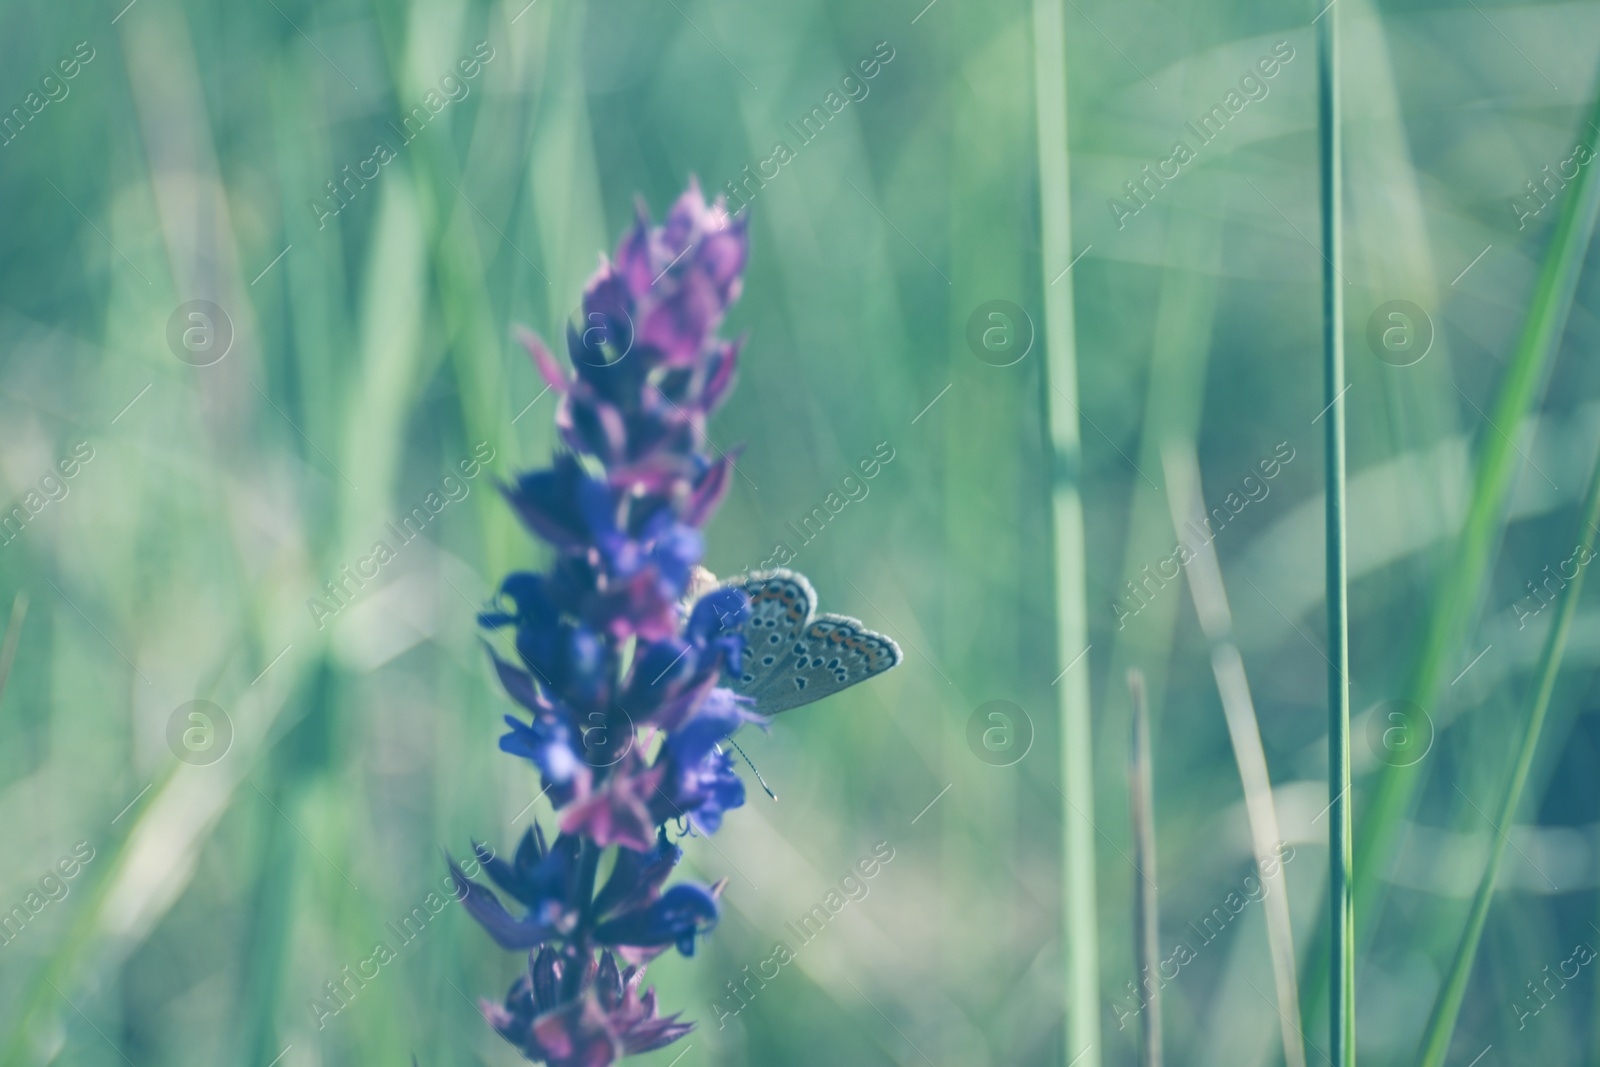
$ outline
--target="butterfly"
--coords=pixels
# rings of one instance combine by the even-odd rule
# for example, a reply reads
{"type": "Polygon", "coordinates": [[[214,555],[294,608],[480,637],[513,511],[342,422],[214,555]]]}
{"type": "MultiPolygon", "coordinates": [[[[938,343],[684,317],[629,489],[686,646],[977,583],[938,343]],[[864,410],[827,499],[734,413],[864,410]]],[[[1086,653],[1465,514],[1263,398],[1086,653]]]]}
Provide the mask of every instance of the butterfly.
{"type": "Polygon", "coordinates": [[[892,639],[869,629],[858,619],[836,614],[815,615],[816,593],[803,574],[781,568],[749,573],[725,584],[745,591],[751,602],[751,616],[743,627],[744,649],[740,673],[729,676],[728,684],[739,694],[752,698],[754,711],[766,717],[817,701],[891,669],[902,661],[901,649],[892,639]]]}

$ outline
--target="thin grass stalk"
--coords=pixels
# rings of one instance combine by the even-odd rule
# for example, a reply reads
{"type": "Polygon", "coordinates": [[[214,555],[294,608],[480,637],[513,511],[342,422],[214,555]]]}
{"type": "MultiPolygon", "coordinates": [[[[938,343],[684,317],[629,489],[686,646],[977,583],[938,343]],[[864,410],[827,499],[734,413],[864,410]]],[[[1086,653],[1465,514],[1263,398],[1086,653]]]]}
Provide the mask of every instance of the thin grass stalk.
{"type": "MultiPolygon", "coordinates": [[[[1506,434],[1485,433],[1473,493],[1456,551],[1430,620],[1426,642],[1407,697],[1425,709],[1434,706],[1452,655],[1457,654],[1487,579],[1491,554],[1498,538],[1513,479],[1522,460],[1516,444],[1506,434]]],[[[1520,428],[1561,341],[1600,205],[1600,175],[1594,167],[1584,168],[1566,192],[1560,216],[1531,299],[1528,316],[1490,418],[1493,427],[1520,428]]],[[[1360,878],[1358,887],[1375,889],[1398,827],[1398,812],[1406,807],[1419,777],[1409,768],[1387,768],[1363,825],[1361,870],[1373,872],[1360,878]]],[[[1597,94],[1583,130],[1600,121],[1600,98],[1597,94]]]]}
{"type": "Polygon", "coordinates": [[[1147,1000],[1141,1014],[1140,1067],[1162,1067],[1160,948],[1159,943],[1159,903],[1156,881],[1156,851],[1153,800],[1153,779],[1149,719],[1143,674],[1135,668],[1127,673],[1132,713],[1129,777],[1130,809],[1135,861],[1142,876],[1134,880],[1134,918],[1136,978],[1147,1000]],[[1156,979],[1152,984],[1145,983],[1152,975],[1156,979]]]}
{"type": "MultiPolygon", "coordinates": [[[[1136,468],[1142,472],[1160,463],[1161,448],[1170,440],[1197,440],[1204,402],[1206,374],[1217,314],[1221,253],[1221,221],[1212,211],[1185,209],[1182,201],[1170,206],[1162,254],[1163,267],[1151,338],[1136,468]]],[[[1119,618],[1107,677],[1120,677],[1137,662],[1146,681],[1146,696],[1154,710],[1154,727],[1160,728],[1174,631],[1181,608],[1180,598],[1160,598],[1140,607],[1135,623],[1119,618]]],[[[1141,577],[1141,569],[1172,547],[1163,541],[1163,517],[1168,507],[1165,492],[1140,477],[1132,481],[1118,601],[1141,577]]],[[[1209,8],[1200,0],[1189,3],[1182,34],[1191,42],[1200,38],[1209,8]]],[[[1193,65],[1184,63],[1177,74],[1177,93],[1183,98],[1198,77],[1193,65]]]]}
{"type": "MultiPolygon", "coordinates": [[[[1162,448],[1170,441],[1193,441],[1199,434],[1206,371],[1217,308],[1218,274],[1216,268],[1221,229],[1216,220],[1205,214],[1187,213],[1174,216],[1166,240],[1167,258],[1183,265],[1164,268],[1151,343],[1137,464],[1143,472],[1160,465],[1162,448]]],[[[1174,631],[1183,604],[1180,597],[1161,597],[1139,607],[1135,619],[1119,618],[1110,663],[1110,677],[1122,677],[1134,663],[1141,663],[1155,728],[1160,728],[1174,631]]],[[[1171,542],[1163,535],[1168,505],[1166,494],[1138,477],[1131,481],[1132,492],[1117,602],[1125,605],[1148,562],[1171,550],[1171,542]]]]}
{"type": "Polygon", "coordinates": [[[1163,468],[1174,530],[1180,542],[1191,545],[1192,558],[1184,570],[1201,627],[1209,642],[1211,662],[1241,783],[1258,875],[1268,892],[1263,902],[1286,1067],[1305,1067],[1304,1032],[1301,1017],[1291,917],[1288,906],[1287,875],[1279,859],[1278,847],[1282,842],[1268,767],[1242,656],[1234,642],[1231,613],[1214,543],[1191,544],[1193,530],[1204,529],[1208,520],[1201,475],[1193,445],[1170,443],[1163,451],[1163,468]]]}
{"type": "MultiPolygon", "coordinates": [[[[1517,750],[1517,755],[1504,796],[1495,813],[1489,855],[1449,972],[1437,996],[1419,1050],[1419,1067],[1443,1067],[1460,1012],[1494,892],[1495,885],[1508,842],[1507,833],[1523,795],[1564,653],[1585,575],[1582,566],[1561,593],[1559,606],[1542,650],[1538,670],[1538,684],[1517,750]]],[[[1600,458],[1596,462],[1585,498],[1580,529],[1581,558],[1587,558],[1594,548],[1596,524],[1600,522],[1600,458]]]]}
{"type": "Polygon", "coordinates": [[[1351,888],[1352,853],[1346,524],[1343,296],[1339,266],[1342,257],[1341,226],[1341,147],[1336,7],[1323,11],[1318,28],[1318,79],[1321,185],[1324,394],[1327,405],[1325,431],[1326,598],[1328,615],[1329,809],[1330,998],[1329,1003],[1332,1059],[1336,1067],[1352,1067],[1355,1062],[1354,918],[1351,888]]]}
{"type": "MultiPolygon", "coordinates": [[[[1405,691],[1406,699],[1427,710],[1437,706],[1448,673],[1471,657],[1461,649],[1481,602],[1514,479],[1524,459],[1512,436],[1524,423],[1559,348],[1600,206],[1600,168],[1584,167],[1563,194],[1559,215],[1531,297],[1527,316],[1487,422],[1508,432],[1485,432],[1475,463],[1475,475],[1467,510],[1447,568],[1430,606],[1423,639],[1405,691]]],[[[1354,864],[1353,897],[1355,910],[1372,919],[1406,812],[1429,764],[1425,761],[1409,766],[1384,766],[1366,796],[1354,864]]],[[[1320,937],[1308,959],[1304,988],[1311,1001],[1319,1000],[1330,957],[1328,940],[1320,937]]],[[[1591,127],[1600,126],[1599,92],[1577,135],[1588,138],[1591,127]]]]}
{"type": "Polygon", "coordinates": [[[1058,666],[1063,672],[1055,684],[1060,730],[1062,790],[1067,804],[1062,813],[1062,863],[1066,1033],[1065,1062],[1082,1067],[1100,1067],[1098,935],[1089,671],[1086,661],[1066,670],[1088,647],[1085,535],[1080,487],[1081,451],[1077,411],[1077,381],[1072,276],[1057,277],[1072,260],[1064,9],[1063,0],[1033,0],[1033,29],[1041,227],[1045,357],[1043,397],[1052,459],[1052,528],[1058,666]]]}

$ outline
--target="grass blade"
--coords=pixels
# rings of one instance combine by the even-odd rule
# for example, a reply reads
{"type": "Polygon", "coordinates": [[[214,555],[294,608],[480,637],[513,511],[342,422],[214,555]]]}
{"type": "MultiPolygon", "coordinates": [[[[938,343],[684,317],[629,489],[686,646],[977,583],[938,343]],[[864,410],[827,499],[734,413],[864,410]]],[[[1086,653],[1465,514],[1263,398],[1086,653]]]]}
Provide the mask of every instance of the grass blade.
{"type": "MultiPolygon", "coordinates": [[[[1513,439],[1504,433],[1484,434],[1467,511],[1442,584],[1432,601],[1421,645],[1404,693],[1407,700],[1427,710],[1436,707],[1449,676],[1465,662],[1460,650],[1474,620],[1486,583],[1514,478],[1523,460],[1513,439]]],[[[1586,252],[1600,209],[1600,176],[1593,167],[1585,167],[1564,192],[1559,215],[1531,298],[1529,310],[1488,421],[1495,427],[1522,427],[1564,334],[1586,252]]],[[[1364,801],[1364,811],[1354,853],[1352,894],[1354,910],[1368,917],[1369,929],[1407,810],[1428,766],[1424,762],[1406,766],[1385,765],[1364,801]]],[[[1326,970],[1329,943],[1321,938],[1308,959],[1307,996],[1316,1001],[1326,970]]],[[[1600,97],[1598,93],[1578,136],[1600,122],[1600,97]]],[[[1328,414],[1342,416],[1342,401],[1328,414]]]]}
{"type": "MultiPolygon", "coordinates": [[[[1464,638],[1488,574],[1490,559],[1520,456],[1511,438],[1492,432],[1485,435],[1472,497],[1446,581],[1435,602],[1424,645],[1409,687],[1408,699],[1426,709],[1435,705],[1452,659],[1464,638]]],[[[1600,177],[1590,167],[1582,171],[1569,190],[1537,283],[1522,334],[1490,418],[1494,426],[1520,426],[1559,346],[1600,204],[1600,177]]],[[[1357,908],[1372,900],[1381,883],[1377,873],[1386,867],[1400,828],[1401,816],[1420,782],[1422,763],[1411,767],[1386,767],[1374,791],[1362,828],[1355,892],[1357,908]]],[[[1588,118],[1600,122],[1599,96],[1588,118]]]]}
{"type": "Polygon", "coordinates": [[[1130,752],[1129,783],[1131,821],[1135,861],[1141,875],[1134,883],[1134,908],[1135,958],[1138,980],[1148,1000],[1140,1015],[1142,1032],[1140,1067],[1162,1067],[1160,948],[1159,943],[1159,904],[1156,883],[1156,852],[1153,801],[1153,780],[1149,720],[1143,675],[1137,670],[1130,670],[1128,677],[1132,714],[1132,742],[1130,752]],[[1157,979],[1152,985],[1144,985],[1144,979],[1153,974],[1157,979]]]}
{"type": "MultiPolygon", "coordinates": [[[[1137,463],[1141,471],[1161,466],[1161,451],[1169,442],[1198,440],[1206,378],[1218,307],[1220,224],[1206,216],[1185,214],[1174,218],[1167,243],[1170,256],[1182,265],[1164,268],[1155,318],[1137,463]]],[[[1116,604],[1138,609],[1136,621],[1118,620],[1108,676],[1121,678],[1134,663],[1140,664],[1156,727],[1160,729],[1173,635],[1182,604],[1181,598],[1156,598],[1148,604],[1129,603],[1125,591],[1141,581],[1149,562],[1172,550],[1166,533],[1168,502],[1166,494],[1136,477],[1131,482],[1132,494],[1116,604]]]]}
{"type": "MultiPolygon", "coordinates": [[[[1049,282],[1072,261],[1064,10],[1063,0],[1033,0],[1033,29],[1044,292],[1045,387],[1043,392],[1053,467],[1051,529],[1053,533],[1058,661],[1064,668],[1088,648],[1088,632],[1084,520],[1080,491],[1081,445],[1077,414],[1077,376],[1072,275],[1049,282]]],[[[1082,1067],[1099,1067],[1100,1055],[1095,843],[1089,672],[1086,663],[1078,670],[1065,670],[1057,684],[1061,733],[1062,789],[1068,804],[1062,819],[1063,911],[1066,964],[1066,1060],[1082,1067]]]]}
{"type": "MultiPolygon", "coordinates": [[[[1444,1062],[1461,1008],[1508,840],[1504,829],[1512,823],[1527,781],[1565,649],[1584,578],[1582,566],[1561,592],[1560,604],[1542,650],[1538,670],[1538,685],[1517,751],[1517,757],[1502,801],[1495,813],[1490,852],[1449,972],[1437,996],[1418,1054],[1420,1067],[1440,1067],[1444,1062]]],[[[1596,523],[1600,523],[1600,459],[1597,460],[1586,495],[1579,532],[1582,557],[1587,558],[1594,548],[1596,523]]]]}
{"type": "MultiPolygon", "coordinates": [[[[1263,898],[1284,1052],[1287,1067],[1306,1067],[1286,873],[1278,859],[1277,847],[1282,841],[1259,725],[1242,658],[1232,635],[1232,619],[1214,543],[1191,546],[1193,557],[1184,569],[1200,623],[1210,645],[1210,657],[1241,782],[1256,863],[1262,883],[1271,891],[1263,898]]],[[[1191,529],[1204,529],[1208,520],[1198,462],[1192,445],[1171,444],[1164,450],[1163,463],[1174,530],[1180,542],[1189,542],[1191,529]]]]}
{"type": "Polygon", "coordinates": [[[1341,221],[1341,151],[1337,33],[1338,12],[1331,8],[1323,13],[1318,30],[1318,82],[1323,266],[1324,396],[1328,404],[1326,424],[1326,598],[1328,614],[1329,805],[1330,1004],[1331,1056],[1336,1067],[1354,1065],[1354,916],[1350,882],[1352,866],[1352,831],[1350,807],[1350,716],[1348,670],[1348,623],[1345,494],[1345,438],[1343,321],[1341,221]]]}

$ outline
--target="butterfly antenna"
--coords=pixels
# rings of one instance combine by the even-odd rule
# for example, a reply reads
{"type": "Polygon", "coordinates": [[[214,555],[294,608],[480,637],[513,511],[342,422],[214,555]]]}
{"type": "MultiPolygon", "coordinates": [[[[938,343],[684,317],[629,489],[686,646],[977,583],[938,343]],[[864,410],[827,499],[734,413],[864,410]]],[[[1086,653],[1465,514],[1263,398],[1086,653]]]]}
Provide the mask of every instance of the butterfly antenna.
{"type": "Polygon", "coordinates": [[[728,742],[740,755],[750,767],[758,782],[769,797],[775,801],[778,799],[777,794],[766,784],[759,771],[751,760],[738,743],[729,738],[728,742]]]}

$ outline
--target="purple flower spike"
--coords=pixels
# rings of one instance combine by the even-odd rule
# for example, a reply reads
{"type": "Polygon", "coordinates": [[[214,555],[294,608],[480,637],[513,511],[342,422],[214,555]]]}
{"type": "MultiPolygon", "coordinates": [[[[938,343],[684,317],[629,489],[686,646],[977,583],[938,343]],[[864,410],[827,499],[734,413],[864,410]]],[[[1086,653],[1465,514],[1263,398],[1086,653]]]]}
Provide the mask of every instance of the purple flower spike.
{"type": "Polygon", "coordinates": [[[518,978],[502,1005],[484,1003],[482,1009],[487,1021],[528,1059],[555,1067],[605,1067],[623,1056],[640,1054],[663,1047],[690,1033],[694,1024],[677,1022],[677,1016],[658,1017],[653,988],[641,996],[637,990],[643,979],[643,968],[631,967],[620,971],[611,953],[602,953],[598,966],[589,962],[575,996],[563,997],[560,992],[566,972],[574,963],[547,949],[534,956],[528,973],[518,978]]]}
{"type": "Polygon", "coordinates": [[[532,334],[522,338],[540,374],[561,397],[555,420],[566,449],[545,469],[523,473],[501,489],[525,527],[553,552],[548,571],[510,574],[479,622],[490,631],[509,630],[515,661],[490,650],[497,676],[521,713],[507,716],[500,747],[535,767],[562,831],[551,844],[532,827],[510,861],[478,849],[491,889],[449,864],[462,906],[507,949],[532,950],[529,967],[502,1003],[483,1006],[489,1023],[529,1059],[556,1067],[598,1067],[672,1043],[693,1026],[658,1014],[653,991],[639,992],[645,962],[674,947],[687,956],[716,924],[721,886],[664,885],[683,852],[668,838],[668,825],[709,835],[746,796],[722,741],[755,715],[721,682],[725,671],[739,671],[750,602],[742,589],[717,588],[698,565],[705,545],[701,531],[731,487],[738,450],[710,453],[705,425],[734,384],[741,344],[715,335],[740,290],[749,247],[745,218],[730,219],[720,201],[708,206],[693,182],[657,228],[644,212],[586,286],[581,319],[566,328],[567,368],[532,334]],[[595,887],[604,849],[616,850],[604,886],[595,887]]]}
{"type": "Polygon", "coordinates": [[[688,884],[680,884],[673,887],[651,905],[602,924],[596,930],[596,939],[607,945],[625,945],[649,948],[674,944],[686,956],[693,956],[696,937],[713,927],[718,917],[716,900],[710,891],[688,884]]]}
{"type": "Polygon", "coordinates": [[[543,377],[564,396],[556,418],[564,439],[573,450],[591,455],[629,480],[652,477],[645,460],[685,460],[698,451],[705,420],[731,388],[738,347],[713,335],[739,292],[749,247],[745,218],[730,219],[720,200],[708,207],[693,182],[660,228],[651,228],[644,210],[610,262],[604,260],[584,291],[583,322],[568,329],[567,344],[574,370],[570,378],[536,338],[523,338],[543,377]]]}

